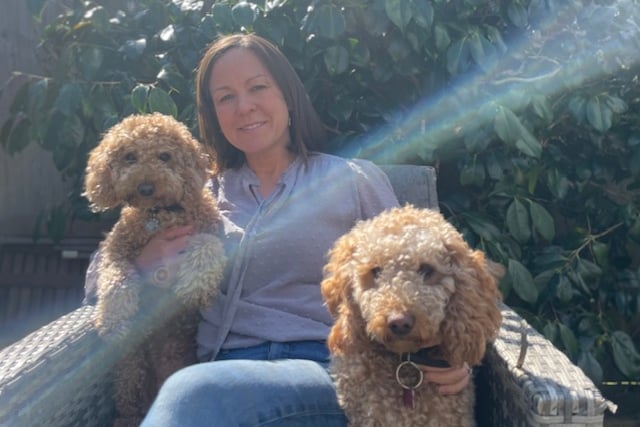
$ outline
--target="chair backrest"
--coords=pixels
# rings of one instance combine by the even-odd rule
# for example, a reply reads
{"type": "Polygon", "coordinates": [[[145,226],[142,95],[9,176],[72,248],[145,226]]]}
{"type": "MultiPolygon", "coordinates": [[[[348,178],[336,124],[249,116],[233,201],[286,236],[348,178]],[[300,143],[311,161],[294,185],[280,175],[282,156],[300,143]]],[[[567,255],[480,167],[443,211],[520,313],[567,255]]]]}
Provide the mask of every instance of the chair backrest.
{"type": "Polygon", "coordinates": [[[410,203],[417,207],[439,210],[436,183],[436,173],[435,168],[431,166],[415,165],[380,165],[381,169],[386,173],[396,194],[401,206],[410,203]]]}

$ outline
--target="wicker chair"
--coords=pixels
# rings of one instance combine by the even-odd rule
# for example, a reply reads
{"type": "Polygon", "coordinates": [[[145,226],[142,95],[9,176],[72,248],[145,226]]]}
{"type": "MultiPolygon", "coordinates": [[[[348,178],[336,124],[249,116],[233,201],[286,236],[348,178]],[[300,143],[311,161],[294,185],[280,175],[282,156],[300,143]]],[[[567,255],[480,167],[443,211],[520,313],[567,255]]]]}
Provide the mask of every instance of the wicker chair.
{"type": "MultiPolygon", "coordinates": [[[[0,351],[0,426],[80,426],[85,427],[110,425],[113,419],[114,409],[110,388],[111,370],[118,355],[98,338],[91,323],[94,306],[83,306],[61,317],[0,351]]],[[[477,418],[479,426],[603,426],[605,411],[613,405],[604,398],[589,378],[562,353],[513,311],[503,305],[504,321],[498,338],[489,348],[483,364],[476,372],[475,381],[478,392],[477,418]]],[[[387,166],[383,168],[389,176],[401,203],[410,202],[417,206],[437,208],[435,173],[432,168],[423,166],[387,166]]]]}

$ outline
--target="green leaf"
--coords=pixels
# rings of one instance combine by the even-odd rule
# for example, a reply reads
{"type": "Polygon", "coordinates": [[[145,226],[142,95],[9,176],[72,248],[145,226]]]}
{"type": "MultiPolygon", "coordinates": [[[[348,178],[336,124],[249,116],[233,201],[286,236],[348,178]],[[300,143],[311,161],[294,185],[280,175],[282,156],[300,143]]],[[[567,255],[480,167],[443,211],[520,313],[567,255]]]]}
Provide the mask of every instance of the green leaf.
{"type": "Polygon", "coordinates": [[[526,10],[519,2],[515,1],[511,1],[507,8],[507,14],[511,22],[518,28],[523,29],[527,27],[528,23],[528,14],[526,10]]]}
{"type": "Polygon", "coordinates": [[[122,53],[129,58],[134,59],[140,57],[144,52],[146,48],[147,44],[147,38],[141,38],[134,40],[126,40],[124,44],[117,50],[122,53]]]}
{"type": "Polygon", "coordinates": [[[585,113],[587,103],[586,99],[582,96],[578,96],[571,97],[568,103],[568,108],[571,113],[578,122],[578,123],[582,123],[586,118],[586,111],[585,113]]]}
{"type": "Polygon", "coordinates": [[[38,21],[40,20],[41,15],[44,5],[47,1],[48,0],[27,0],[26,3],[29,11],[32,16],[38,21]]]}
{"type": "Polygon", "coordinates": [[[432,26],[434,18],[434,10],[432,5],[430,1],[426,0],[412,0],[413,12],[413,18],[417,25],[425,29],[428,29],[432,26]]]}
{"type": "Polygon", "coordinates": [[[557,338],[557,325],[553,322],[547,322],[543,328],[542,331],[543,335],[551,342],[555,342],[557,338]]]}
{"type": "Polygon", "coordinates": [[[371,53],[366,44],[361,42],[358,40],[351,39],[350,54],[349,56],[351,64],[358,66],[364,67],[368,66],[371,58],[371,53]]]}
{"type": "Polygon", "coordinates": [[[485,171],[483,165],[479,162],[473,161],[465,164],[460,173],[460,183],[464,186],[471,185],[482,186],[485,180],[485,171]]]}
{"type": "Polygon", "coordinates": [[[628,110],[628,106],[625,101],[615,96],[607,95],[604,96],[604,101],[608,107],[612,110],[613,113],[618,114],[622,114],[628,110]]]}
{"type": "Polygon", "coordinates": [[[385,0],[385,10],[387,15],[393,24],[397,26],[403,33],[407,25],[410,21],[412,17],[413,10],[412,9],[412,5],[410,0],[385,0]]]}
{"type": "Polygon", "coordinates": [[[9,135],[8,140],[8,152],[12,155],[21,151],[27,147],[30,142],[29,131],[31,124],[30,119],[24,118],[26,119],[21,120],[14,126],[9,135]]]}
{"type": "Polygon", "coordinates": [[[340,46],[333,46],[326,49],[323,56],[324,62],[328,72],[332,75],[336,75],[340,74],[344,72],[348,69],[349,63],[349,53],[344,47],[340,46]]]}
{"type": "Polygon", "coordinates": [[[148,100],[149,112],[158,112],[176,117],[177,115],[177,106],[171,97],[167,92],[162,89],[157,87],[153,87],[149,93],[148,100]]]}
{"type": "Polygon", "coordinates": [[[238,26],[246,28],[251,28],[256,18],[256,5],[249,3],[245,1],[241,1],[232,7],[231,11],[233,20],[238,26]]]}
{"type": "Polygon", "coordinates": [[[554,196],[559,199],[564,199],[566,196],[571,186],[571,182],[567,179],[566,175],[558,169],[554,168],[547,172],[547,185],[549,189],[554,196]]]}
{"type": "Polygon", "coordinates": [[[507,210],[506,215],[506,224],[510,233],[518,242],[523,243],[527,241],[531,236],[531,230],[530,226],[529,213],[523,203],[516,198],[515,198],[507,210]]]}
{"type": "Polygon", "coordinates": [[[510,145],[513,145],[520,135],[520,130],[522,126],[517,116],[509,109],[505,107],[499,106],[496,114],[494,118],[494,129],[499,138],[504,142],[510,145]]]}
{"type": "Polygon", "coordinates": [[[625,331],[614,331],[611,336],[611,341],[614,361],[619,370],[628,378],[637,379],[640,377],[640,356],[630,336],[625,331]]]}
{"type": "Polygon", "coordinates": [[[328,111],[330,116],[334,118],[336,121],[341,122],[347,121],[350,117],[352,113],[354,108],[354,104],[352,98],[347,96],[337,96],[331,106],[330,110],[328,111]]]}
{"type": "Polygon", "coordinates": [[[577,272],[585,282],[591,282],[597,280],[602,274],[602,269],[596,264],[586,259],[582,258],[578,258],[576,266],[576,270],[577,272]]]}
{"type": "Polygon", "coordinates": [[[612,125],[612,120],[613,112],[609,106],[604,103],[602,103],[600,97],[596,96],[587,101],[586,106],[586,117],[588,122],[597,130],[601,132],[606,132],[612,125]]]}
{"type": "Polygon", "coordinates": [[[520,262],[514,259],[509,259],[508,264],[507,273],[510,278],[514,290],[521,299],[532,304],[536,302],[538,298],[538,292],[531,274],[520,262]]]}
{"type": "Polygon", "coordinates": [[[494,119],[494,129],[499,138],[508,145],[514,146],[523,153],[529,156],[537,158],[542,154],[542,147],[538,140],[524,127],[519,119],[510,109],[500,105],[494,119]]]}
{"type": "Polygon", "coordinates": [[[102,49],[96,46],[88,46],[80,50],[78,57],[77,64],[78,68],[85,79],[90,80],[94,79],[103,66],[104,56],[102,49]]]}
{"type": "Polygon", "coordinates": [[[84,139],[85,128],[80,118],[75,114],[67,116],[59,132],[59,136],[60,140],[58,142],[60,146],[75,147],[80,146],[84,139]]]}
{"type": "Polygon", "coordinates": [[[537,94],[531,97],[531,107],[535,115],[541,119],[546,123],[551,123],[554,117],[553,112],[546,96],[537,94]]]}
{"type": "Polygon", "coordinates": [[[315,18],[313,30],[316,34],[329,39],[334,40],[338,39],[344,32],[346,27],[345,19],[340,8],[332,4],[326,4],[317,8],[315,12],[315,18]]]}
{"type": "Polygon", "coordinates": [[[529,209],[532,221],[533,227],[545,240],[552,241],[555,235],[555,225],[554,220],[550,213],[542,206],[536,202],[529,200],[529,209]]]}
{"type": "Polygon", "coordinates": [[[450,45],[447,51],[447,70],[453,75],[461,74],[468,69],[469,63],[470,51],[467,38],[461,38],[450,45]]]}
{"type": "Polygon", "coordinates": [[[490,70],[491,61],[495,56],[496,51],[494,46],[484,37],[480,33],[477,28],[471,35],[469,39],[470,52],[473,59],[483,70],[490,70]]]}
{"type": "Polygon", "coordinates": [[[434,36],[436,48],[439,52],[444,52],[450,44],[451,42],[448,32],[445,27],[437,23],[434,28],[434,36]]]}
{"type": "Polygon", "coordinates": [[[607,266],[608,264],[610,249],[609,245],[598,241],[594,241],[591,246],[592,253],[597,263],[602,266],[607,266]]]}
{"type": "Polygon", "coordinates": [[[603,376],[603,370],[600,364],[594,356],[588,351],[581,351],[578,357],[577,364],[594,383],[599,384],[602,382],[603,376]]]}
{"type": "Polygon", "coordinates": [[[57,110],[66,115],[72,115],[79,108],[79,100],[82,99],[82,90],[79,84],[72,82],[63,84],[54,103],[54,106],[57,110]]]}
{"type": "Polygon", "coordinates": [[[573,296],[573,290],[571,285],[571,281],[565,276],[561,275],[558,280],[555,292],[557,299],[563,303],[569,303],[573,296]]]}
{"type": "Polygon", "coordinates": [[[137,84],[134,88],[131,93],[131,103],[138,113],[143,113],[147,112],[147,100],[149,95],[150,89],[149,85],[141,84],[137,84]]]}
{"type": "Polygon", "coordinates": [[[487,218],[479,214],[466,212],[462,214],[464,219],[474,232],[482,238],[486,240],[494,240],[498,238],[501,234],[500,230],[487,218]]]}
{"type": "Polygon", "coordinates": [[[170,43],[175,42],[176,38],[176,35],[175,26],[171,24],[166,27],[160,31],[159,36],[160,40],[161,40],[166,43],[170,43]]]}
{"type": "Polygon", "coordinates": [[[218,2],[212,5],[211,14],[214,21],[221,29],[224,32],[231,32],[233,29],[233,16],[231,7],[228,3],[224,2],[218,2]]]}
{"type": "Polygon", "coordinates": [[[560,338],[565,348],[567,353],[573,361],[576,357],[579,351],[579,345],[576,337],[572,330],[569,327],[562,323],[558,323],[558,329],[560,334],[560,338]]]}

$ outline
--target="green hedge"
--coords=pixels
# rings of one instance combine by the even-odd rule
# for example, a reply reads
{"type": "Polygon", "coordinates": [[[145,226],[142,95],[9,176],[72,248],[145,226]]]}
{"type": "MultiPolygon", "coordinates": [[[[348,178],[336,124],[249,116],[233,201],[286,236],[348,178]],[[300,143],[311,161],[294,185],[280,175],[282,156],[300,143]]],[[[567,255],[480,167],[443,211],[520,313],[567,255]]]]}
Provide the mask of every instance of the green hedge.
{"type": "MultiPolygon", "coordinates": [[[[505,299],[598,382],[640,378],[640,301],[639,294],[640,174],[640,9],[638,1],[518,0],[373,0],[171,1],[167,0],[111,1],[109,6],[90,0],[67,2],[73,6],[42,28],[40,54],[45,56],[46,76],[15,75],[26,82],[13,101],[9,118],[1,129],[0,141],[11,154],[35,143],[52,152],[56,166],[75,188],[71,199],[45,216],[50,235],[60,238],[73,218],[92,218],[80,193],[87,152],[96,144],[101,133],[124,116],[136,112],[159,111],[175,115],[195,131],[193,71],[205,46],[219,34],[240,31],[255,31],[276,43],[294,64],[332,135],[331,151],[346,156],[361,156],[380,162],[431,164],[438,166],[441,209],[472,243],[506,266],[509,273],[501,285],[505,299]]],[[[47,1],[28,1],[37,21],[47,1]]]]}

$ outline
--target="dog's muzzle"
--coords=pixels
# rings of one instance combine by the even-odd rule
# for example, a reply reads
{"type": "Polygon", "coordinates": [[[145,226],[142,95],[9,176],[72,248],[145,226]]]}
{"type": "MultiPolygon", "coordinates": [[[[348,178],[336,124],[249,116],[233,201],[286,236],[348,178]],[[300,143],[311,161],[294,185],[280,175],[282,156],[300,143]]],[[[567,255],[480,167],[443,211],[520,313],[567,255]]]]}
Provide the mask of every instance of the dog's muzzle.
{"type": "Polygon", "coordinates": [[[144,197],[149,197],[153,195],[155,190],[155,186],[151,183],[142,183],[137,186],[137,190],[140,195],[144,197]]]}

